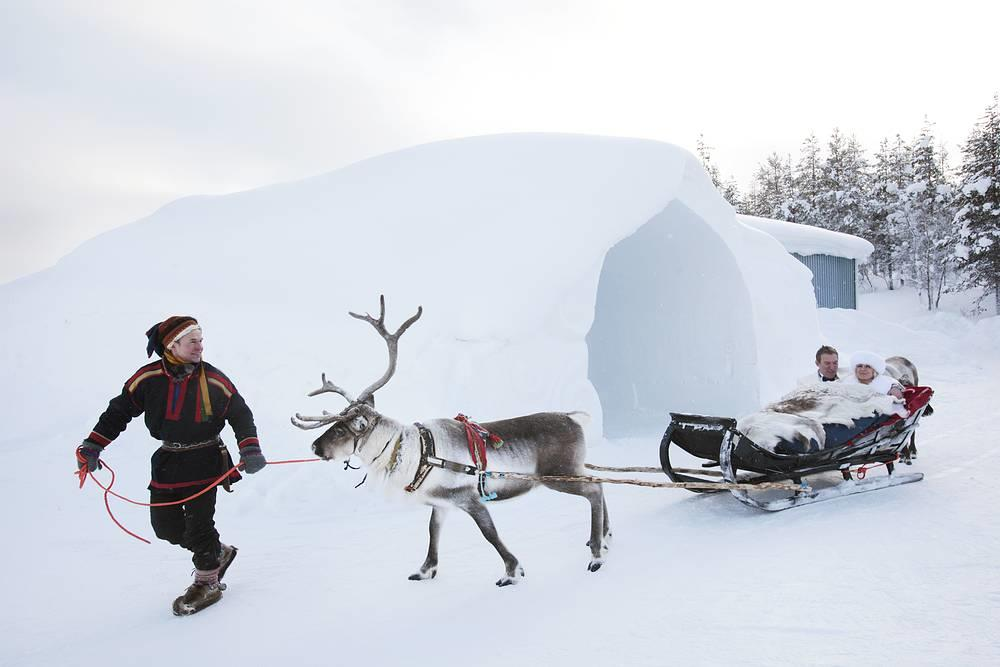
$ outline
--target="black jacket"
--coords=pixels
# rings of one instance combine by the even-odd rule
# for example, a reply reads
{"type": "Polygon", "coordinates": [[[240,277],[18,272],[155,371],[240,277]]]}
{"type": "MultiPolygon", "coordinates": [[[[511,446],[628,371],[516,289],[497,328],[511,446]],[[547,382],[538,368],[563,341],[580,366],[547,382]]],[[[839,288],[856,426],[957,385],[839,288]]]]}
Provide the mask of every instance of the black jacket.
{"type": "MultiPolygon", "coordinates": [[[[204,361],[193,366],[176,367],[160,360],[141,367],[124,385],[121,394],[113,398],[86,440],[104,448],[121,434],[132,419],[142,414],[150,434],[157,440],[185,444],[207,442],[217,437],[227,421],[235,431],[239,448],[259,445],[252,412],[231,381],[218,369],[204,361]]],[[[204,486],[212,482],[234,464],[227,450],[213,445],[185,451],[159,449],[153,454],[150,488],[172,489],[204,486]]],[[[227,481],[236,482],[241,476],[234,470],[227,481]]]]}

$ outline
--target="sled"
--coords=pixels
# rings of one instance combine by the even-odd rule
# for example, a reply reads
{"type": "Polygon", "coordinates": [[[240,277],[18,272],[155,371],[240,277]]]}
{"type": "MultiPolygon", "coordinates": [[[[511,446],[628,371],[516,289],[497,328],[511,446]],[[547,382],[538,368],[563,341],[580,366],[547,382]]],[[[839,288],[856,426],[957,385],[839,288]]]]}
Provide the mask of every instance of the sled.
{"type": "MultiPolygon", "coordinates": [[[[783,454],[761,447],[738,431],[736,420],[731,418],[674,413],[660,443],[660,460],[663,471],[673,482],[702,482],[756,484],[789,480],[804,487],[788,495],[743,488],[729,490],[739,501],[749,506],[768,511],[776,511],[859,493],[920,481],[923,473],[899,474],[896,464],[899,460],[909,465],[914,432],[933,394],[930,387],[908,387],[903,390],[907,416],[887,415],[849,440],[832,448],[800,454],[783,454]],[[672,445],[703,461],[701,469],[675,468],[670,457],[672,445]],[[843,479],[832,486],[817,489],[803,482],[807,477],[830,471],[839,471],[843,479]],[[887,474],[867,475],[868,468],[884,466],[887,474]]],[[[701,494],[722,491],[709,488],[692,490],[701,494]]]]}

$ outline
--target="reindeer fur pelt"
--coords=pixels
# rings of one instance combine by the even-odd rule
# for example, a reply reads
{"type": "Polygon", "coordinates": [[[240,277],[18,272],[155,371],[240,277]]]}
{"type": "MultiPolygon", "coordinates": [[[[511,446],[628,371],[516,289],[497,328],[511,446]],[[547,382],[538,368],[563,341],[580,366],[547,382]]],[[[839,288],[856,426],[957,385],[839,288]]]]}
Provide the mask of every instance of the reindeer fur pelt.
{"type": "Polygon", "coordinates": [[[829,382],[799,388],[784,396],[778,401],[764,407],[761,411],[746,416],[738,420],[738,429],[757,445],[771,450],[780,441],[797,441],[806,443],[814,439],[822,449],[825,445],[824,424],[849,425],[856,419],[878,415],[899,414],[904,417],[907,413],[901,403],[892,396],[878,393],[866,385],[829,382]]]}

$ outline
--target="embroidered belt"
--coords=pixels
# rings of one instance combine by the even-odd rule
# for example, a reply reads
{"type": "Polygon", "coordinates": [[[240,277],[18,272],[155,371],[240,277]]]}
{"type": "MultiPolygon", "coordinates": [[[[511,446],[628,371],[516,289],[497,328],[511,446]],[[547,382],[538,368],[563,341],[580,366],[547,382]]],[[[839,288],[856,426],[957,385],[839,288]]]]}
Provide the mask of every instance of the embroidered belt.
{"type": "Polygon", "coordinates": [[[214,438],[193,443],[181,443],[165,441],[161,441],[161,449],[169,451],[188,451],[212,446],[225,447],[221,437],[215,436],[214,438]]]}

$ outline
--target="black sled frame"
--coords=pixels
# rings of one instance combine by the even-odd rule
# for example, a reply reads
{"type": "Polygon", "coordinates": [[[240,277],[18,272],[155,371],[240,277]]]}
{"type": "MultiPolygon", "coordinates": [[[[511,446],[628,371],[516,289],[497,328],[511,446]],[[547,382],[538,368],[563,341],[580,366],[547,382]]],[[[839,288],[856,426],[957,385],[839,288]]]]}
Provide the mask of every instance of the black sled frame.
{"type": "MultiPolygon", "coordinates": [[[[923,473],[900,474],[895,470],[898,459],[908,464],[914,447],[915,429],[933,393],[929,387],[911,387],[904,390],[909,416],[895,416],[866,430],[840,446],[803,454],[779,454],[759,446],[737,430],[736,420],[731,418],[674,413],[660,443],[660,462],[663,470],[673,482],[759,483],[791,480],[803,488],[789,496],[775,498],[773,494],[744,489],[730,489],[731,493],[741,502],[749,506],[769,511],[776,511],[859,493],[920,481],[923,473]],[[705,477],[699,476],[700,471],[674,468],[669,457],[672,444],[705,461],[702,465],[705,477]],[[839,470],[843,481],[831,487],[814,490],[802,482],[807,476],[839,470]],[[881,465],[885,466],[887,474],[870,476],[852,473],[851,468],[881,465]]],[[[713,488],[694,492],[717,492],[713,488]]]]}

